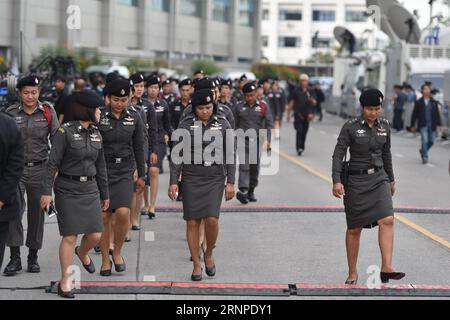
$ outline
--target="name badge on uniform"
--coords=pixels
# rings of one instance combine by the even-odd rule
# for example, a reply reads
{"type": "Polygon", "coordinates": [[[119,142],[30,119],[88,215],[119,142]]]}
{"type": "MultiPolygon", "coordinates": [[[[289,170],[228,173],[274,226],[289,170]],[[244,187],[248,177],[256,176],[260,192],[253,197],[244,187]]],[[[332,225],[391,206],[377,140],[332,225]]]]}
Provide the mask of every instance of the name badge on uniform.
{"type": "Polygon", "coordinates": [[[258,106],[259,107],[255,107],[255,111],[261,113],[262,112],[262,108],[258,106]]]}
{"type": "Polygon", "coordinates": [[[123,124],[125,126],[133,126],[134,125],[134,121],[132,122],[124,121],[123,124]]]}
{"type": "Polygon", "coordinates": [[[213,123],[211,129],[212,130],[222,130],[222,125],[219,123],[213,123]]]}
{"type": "Polygon", "coordinates": [[[25,122],[24,118],[22,117],[16,117],[15,120],[17,124],[21,124],[25,122]]]}
{"type": "Polygon", "coordinates": [[[82,138],[80,134],[73,134],[74,141],[82,141],[82,138]]]}
{"type": "Polygon", "coordinates": [[[90,134],[90,138],[92,142],[101,142],[101,140],[100,136],[96,134],[92,134],[91,136],[90,134]]]}
{"type": "Polygon", "coordinates": [[[177,112],[181,111],[181,107],[180,106],[176,106],[174,109],[174,111],[178,111],[177,112]]]}
{"type": "Polygon", "coordinates": [[[110,120],[107,118],[102,118],[100,122],[101,125],[104,125],[109,126],[110,124],[110,120]]]}

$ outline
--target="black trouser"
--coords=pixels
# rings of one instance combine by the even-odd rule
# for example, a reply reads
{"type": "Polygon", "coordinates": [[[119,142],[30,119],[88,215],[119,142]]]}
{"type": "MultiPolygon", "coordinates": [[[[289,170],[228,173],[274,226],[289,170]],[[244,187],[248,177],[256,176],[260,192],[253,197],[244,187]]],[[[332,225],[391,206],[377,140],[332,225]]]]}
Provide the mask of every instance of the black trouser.
{"type": "Polygon", "coordinates": [[[400,131],[404,129],[403,112],[405,112],[401,109],[397,109],[399,110],[394,110],[393,126],[396,130],[400,131]]]}
{"type": "Polygon", "coordinates": [[[7,222],[0,222],[0,270],[3,262],[4,254],[4,253],[8,236],[9,228],[9,221],[5,221],[7,222]]]}
{"type": "Polygon", "coordinates": [[[298,118],[295,122],[295,128],[297,132],[296,139],[296,149],[297,151],[301,149],[305,151],[305,144],[309,127],[309,121],[298,118]]]}
{"type": "Polygon", "coordinates": [[[321,121],[323,118],[323,114],[322,107],[319,103],[316,107],[316,114],[319,115],[319,120],[321,121]]]}

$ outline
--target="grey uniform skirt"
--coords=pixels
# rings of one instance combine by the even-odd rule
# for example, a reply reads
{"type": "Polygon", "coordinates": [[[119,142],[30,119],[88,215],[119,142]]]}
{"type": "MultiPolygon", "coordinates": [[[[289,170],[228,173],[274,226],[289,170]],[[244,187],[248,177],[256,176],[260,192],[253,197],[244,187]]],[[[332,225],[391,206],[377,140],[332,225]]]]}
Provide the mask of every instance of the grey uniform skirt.
{"type": "Polygon", "coordinates": [[[220,166],[205,167],[200,165],[183,165],[182,173],[183,189],[182,193],[183,201],[184,220],[197,220],[211,217],[215,217],[219,218],[221,206],[225,188],[225,175],[223,166],[219,165],[220,166]]]}
{"type": "Polygon", "coordinates": [[[346,195],[344,198],[344,202],[348,229],[367,228],[372,228],[377,226],[379,220],[394,215],[393,204],[389,180],[385,170],[381,170],[372,175],[350,175],[345,190],[346,195]]]}
{"type": "Polygon", "coordinates": [[[134,189],[134,181],[133,176],[134,168],[129,164],[123,164],[118,165],[114,164],[108,164],[107,168],[108,172],[108,178],[110,197],[110,204],[109,211],[113,212],[117,209],[122,208],[127,208],[131,209],[131,205],[134,189]]]}
{"type": "Polygon", "coordinates": [[[71,236],[83,234],[99,233],[103,231],[102,208],[101,210],[100,196],[96,181],[82,182],[75,181],[64,178],[57,177],[54,184],[55,198],[55,206],[58,213],[58,225],[61,236],[71,236]]]}

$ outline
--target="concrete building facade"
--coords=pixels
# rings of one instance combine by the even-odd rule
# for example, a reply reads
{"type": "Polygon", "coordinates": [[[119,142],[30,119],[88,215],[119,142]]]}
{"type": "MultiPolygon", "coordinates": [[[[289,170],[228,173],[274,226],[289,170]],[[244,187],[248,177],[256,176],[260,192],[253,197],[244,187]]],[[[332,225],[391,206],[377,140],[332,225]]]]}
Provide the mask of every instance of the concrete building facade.
{"type": "Polygon", "coordinates": [[[238,68],[247,67],[260,60],[261,46],[260,28],[261,0],[48,0],[44,1],[32,0],[0,0],[0,54],[10,60],[19,55],[21,34],[23,34],[22,41],[24,65],[28,66],[33,56],[37,55],[41,48],[50,44],[78,48],[96,49],[102,56],[120,61],[133,57],[168,59],[172,64],[191,62],[196,59],[207,59],[215,61],[228,68],[238,68]],[[67,27],[76,17],[78,7],[80,15],[81,28],[72,30],[67,27]]]}
{"type": "Polygon", "coordinates": [[[366,16],[366,0],[264,0],[262,12],[262,47],[263,55],[269,62],[293,65],[302,65],[317,52],[328,53],[336,53],[335,48],[340,47],[334,37],[333,31],[336,26],[343,26],[350,30],[359,39],[364,39],[366,48],[373,49],[384,46],[388,38],[379,31],[371,19],[366,16]],[[317,35],[317,42],[313,46],[313,38],[317,35]]]}

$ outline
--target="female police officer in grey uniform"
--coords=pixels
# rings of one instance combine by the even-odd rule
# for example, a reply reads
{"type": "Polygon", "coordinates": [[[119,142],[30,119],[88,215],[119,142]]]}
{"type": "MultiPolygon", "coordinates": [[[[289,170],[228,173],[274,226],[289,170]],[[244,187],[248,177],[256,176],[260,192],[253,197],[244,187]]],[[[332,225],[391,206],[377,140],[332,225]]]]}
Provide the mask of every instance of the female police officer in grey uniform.
{"type": "Polygon", "coordinates": [[[392,196],[395,192],[395,182],[392,162],[390,126],[387,120],[380,118],[384,96],[378,89],[368,89],[362,93],[360,100],[362,108],[362,116],[346,123],[341,132],[333,156],[333,195],[340,199],[343,195],[348,228],[346,240],[349,274],[346,284],[356,284],[358,276],[357,269],[357,260],[359,249],[360,234],[363,228],[372,228],[379,225],[379,243],[382,257],[381,276],[381,281],[386,284],[390,279],[397,280],[403,279],[405,273],[395,272],[392,266],[394,217],[392,196]],[[348,175],[342,175],[345,164],[343,160],[346,156],[349,147],[351,156],[348,169],[348,175]]]}
{"type": "Polygon", "coordinates": [[[218,224],[222,199],[225,191],[225,197],[227,201],[231,200],[235,194],[234,182],[235,178],[235,155],[234,146],[227,149],[227,129],[232,142],[234,138],[229,122],[223,117],[216,115],[217,109],[214,104],[214,95],[212,90],[199,90],[192,96],[192,106],[195,113],[182,120],[176,133],[172,136],[174,143],[172,155],[169,196],[172,200],[176,199],[178,191],[178,182],[181,172],[183,176],[183,202],[184,218],[187,222],[188,243],[194,266],[194,270],[191,277],[192,281],[202,281],[202,268],[199,256],[199,247],[200,227],[202,219],[205,221],[207,249],[204,256],[206,272],[209,276],[214,276],[216,271],[213,256],[213,252],[219,231],[218,224]],[[211,146],[215,146],[213,158],[209,159],[205,157],[206,149],[210,150],[211,146]],[[179,143],[178,134],[182,134],[183,141],[179,143]],[[180,158],[180,146],[182,146],[182,154],[180,158]],[[199,138],[199,144],[195,143],[199,138]]]}
{"type": "Polygon", "coordinates": [[[110,103],[102,112],[99,127],[104,142],[105,158],[108,171],[108,180],[111,200],[109,212],[103,212],[103,218],[105,230],[102,235],[101,243],[102,259],[102,269],[100,275],[105,276],[111,276],[112,262],[114,263],[116,272],[123,272],[127,269],[121,252],[129,226],[130,212],[134,187],[133,174],[137,166],[137,176],[136,187],[141,191],[145,185],[144,124],[138,113],[129,110],[131,86],[130,80],[118,79],[108,84],[106,89],[110,103]],[[111,227],[111,214],[114,214],[115,221],[114,228],[114,242],[113,261],[109,260],[110,237],[111,227]]]}
{"type": "Polygon", "coordinates": [[[60,247],[60,258],[62,278],[58,287],[58,294],[65,298],[74,298],[70,288],[71,267],[74,249],[88,273],[95,273],[95,268],[92,261],[88,256],[88,252],[99,242],[103,228],[101,212],[109,207],[109,198],[106,167],[102,143],[102,138],[98,129],[94,124],[100,120],[100,107],[103,103],[102,99],[92,91],[85,91],[76,94],[71,108],[74,121],[64,124],[57,132],[54,139],[43,185],[43,195],[41,199],[41,208],[48,208],[52,201],[52,188],[54,182],[55,203],[58,213],[58,222],[60,233],[63,238],[60,247]],[[75,248],[78,234],[84,234],[80,247],[75,248]],[[58,175],[55,181],[54,177],[58,170],[58,175]]]}

